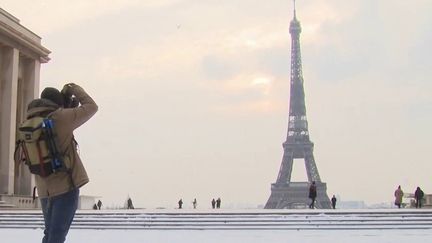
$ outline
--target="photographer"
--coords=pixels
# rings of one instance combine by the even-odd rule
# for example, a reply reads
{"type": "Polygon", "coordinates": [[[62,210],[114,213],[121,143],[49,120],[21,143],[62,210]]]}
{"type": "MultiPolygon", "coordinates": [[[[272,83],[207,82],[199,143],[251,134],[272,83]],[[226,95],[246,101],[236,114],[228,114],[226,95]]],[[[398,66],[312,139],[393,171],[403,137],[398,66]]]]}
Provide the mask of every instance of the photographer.
{"type": "Polygon", "coordinates": [[[73,131],[91,118],[97,112],[98,107],[92,98],[78,85],[71,83],[65,85],[61,92],[56,89],[51,87],[45,88],[41,94],[41,98],[33,100],[28,106],[27,118],[36,117],[49,117],[53,122],[57,140],[58,147],[63,156],[64,170],[58,171],[45,177],[37,175],[35,177],[36,186],[41,203],[45,224],[43,243],[62,243],[64,242],[78,206],[79,192],[79,188],[90,182],[82,162],[77,152],[77,144],[74,138],[73,131]]]}

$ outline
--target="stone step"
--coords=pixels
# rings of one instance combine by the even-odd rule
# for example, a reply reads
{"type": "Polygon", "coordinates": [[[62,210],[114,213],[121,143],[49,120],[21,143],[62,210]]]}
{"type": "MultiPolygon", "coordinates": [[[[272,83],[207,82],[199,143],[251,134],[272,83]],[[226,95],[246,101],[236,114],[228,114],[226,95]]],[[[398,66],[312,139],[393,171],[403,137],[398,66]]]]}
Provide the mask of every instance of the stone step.
{"type": "MultiPolygon", "coordinates": [[[[270,212],[265,210],[256,212],[230,212],[220,213],[206,212],[202,213],[188,212],[181,213],[175,212],[164,213],[127,211],[123,212],[96,211],[78,212],[71,227],[73,229],[111,229],[134,230],[255,230],[296,230],[369,229],[432,229],[432,210],[368,211],[359,212],[335,211],[305,212],[289,211],[270,212]]],[[[43,215],[37,211],[0,211],[0,228],[44,228],[43,215]]]]}
{"type": "Polygon", "coordinates": [[[10,208],[14,208],[15,206],[15,205],[7,203],[6,201],[0,200],[0,209],[10,208]]]}

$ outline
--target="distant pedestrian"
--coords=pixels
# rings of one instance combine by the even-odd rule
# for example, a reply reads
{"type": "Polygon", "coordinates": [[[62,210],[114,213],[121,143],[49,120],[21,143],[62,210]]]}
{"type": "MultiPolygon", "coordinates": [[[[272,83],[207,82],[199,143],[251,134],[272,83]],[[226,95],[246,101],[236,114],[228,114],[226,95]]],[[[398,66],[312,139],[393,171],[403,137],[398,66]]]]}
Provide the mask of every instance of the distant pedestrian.
{"type": "Polygon", "coordinates": [[[216,201],[216,208],[220,209],[219,208],[221,207],[221,200],[219,197],[216,201]]]}
{"type": "Polygon", "coordinates": [[[193,204],[193,208],[196,209],[197,203],[197,202],[196,198],[195,198],[192,203],[193,204]]]}
{"type": "Polygon", "coordinates": [[[311,209],[315,208],[315,202],[317,195],[317,191],[315,181],[313,181],[309,188],[309,197],[311,200],[311,204],[309,206],[310,210],[311,209]]]}
{"type": "Polygon", "coordinates": [[[336,204],[337,200],[334,194],[333,197],[331,199],[332,208],[335,209],[336,208],[336,204]]]}
{"type": "Polygon", "coordinates": [[[127,200],[127,209],[134,209],[133,202],[132,204],[132,199],[129,197],[127,200]]]}
{"type": "Polygon", "coordinates": [[[401,208],[402,200],[404,194],[402,190],[400,184],[397,189],[396,189],[394,193],[395,199],[395,205],[399,208],[401,208]]]}
{"type": "Polygon", "coordinates": [[[216,204],[216,200],[213,198],[211,202],[213,210],[214,209],[215,209],[216,204]]]}
{"type": "Polygon", "coordinates": [[[98,209],[101,210],[102,203],[101,200],[98,200],[97,205],[98,209]]]}
{"type": "Polygon", "coordinates": [[[179,208],[180,209],[182,209],[183,202],[181,198],[178,202],[179,208]]]}
{"type": "Polygon", "coordinates": [[[416,191],[415,191],[414,195],[416,202],[416,208],[421,208],[422,206],[422,201],[424,196],[424,192],[419,188],[421,187],[417,187],[416,191]]]}
{"type": "Polygon", "coordinates": [[[93,209],[95,210],[98,210],[98,207],[96,203],[93,205],[93,209]]]}

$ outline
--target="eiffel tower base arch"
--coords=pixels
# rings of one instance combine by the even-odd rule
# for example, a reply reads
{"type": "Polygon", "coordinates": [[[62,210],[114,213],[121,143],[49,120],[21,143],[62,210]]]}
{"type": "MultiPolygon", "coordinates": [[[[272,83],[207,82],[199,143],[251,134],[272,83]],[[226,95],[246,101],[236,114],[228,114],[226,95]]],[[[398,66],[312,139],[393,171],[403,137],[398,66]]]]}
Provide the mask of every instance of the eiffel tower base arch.
{"type": "MultiPolygon", "coordinates": [[[[309,208],[309,204],[311,203],[311,199],[308,197],[309,191],[309,182],[291,182],[289,183],[273,183],[271,186],[271,194],[265,206],[265,209],[290,209],[309,208]]],[[[330,209],[331,205],[330,201],[327,195],[327,188],[326,183],[322,182],[316,182],[317,192],[317,196],[315,204],[315,207],[319,209],[330,209]]]]}

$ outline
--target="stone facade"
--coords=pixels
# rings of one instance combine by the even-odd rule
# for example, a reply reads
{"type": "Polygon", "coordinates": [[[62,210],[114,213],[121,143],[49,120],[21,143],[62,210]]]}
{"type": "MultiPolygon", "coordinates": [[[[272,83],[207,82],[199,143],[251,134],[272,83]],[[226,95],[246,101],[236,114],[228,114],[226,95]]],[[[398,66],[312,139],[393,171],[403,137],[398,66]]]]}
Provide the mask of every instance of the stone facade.
{"type": "Polygon", "coordinates": [[[41,38],[20,24],[19,20],[4,10],[0,8],[0,142],[0,195],[14,197],[19,197],[18,202],[23,205],[27,205],[27,198],[31,196],[33,192],[34,181],[27,168],[22,164],[15,164],[14,159],[14,153],[16,137],[16,131],[17,125],[23,121],[25,115],[26,107],[30,101],[37,97],[39,93],[40,73],[41,63],[45,63],[49,61],[49,57],[50,51],[41,45],[41,38]]]}

